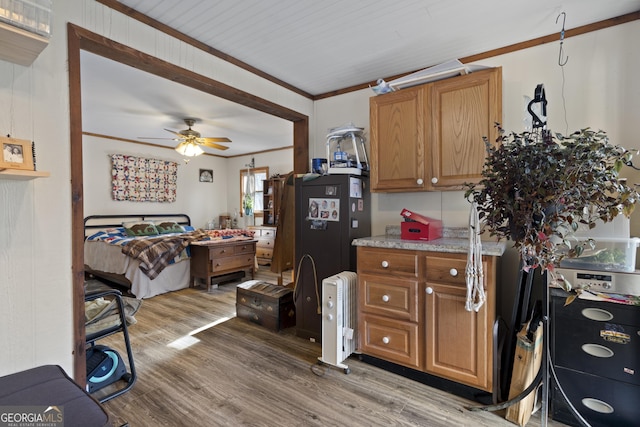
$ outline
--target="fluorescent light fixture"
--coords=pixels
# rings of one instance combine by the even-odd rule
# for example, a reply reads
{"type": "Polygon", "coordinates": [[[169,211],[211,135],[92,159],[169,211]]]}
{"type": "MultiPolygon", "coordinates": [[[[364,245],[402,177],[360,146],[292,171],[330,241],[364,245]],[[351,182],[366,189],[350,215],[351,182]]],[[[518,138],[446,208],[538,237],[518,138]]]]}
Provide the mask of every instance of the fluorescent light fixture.
{"type": "Polygon", "coordinates": [[[204,152],[201,147],[197,144],[191,141],[183,141],[174,149],[183,156],[192,157],[197,156],[203,154],[204,152]]]}

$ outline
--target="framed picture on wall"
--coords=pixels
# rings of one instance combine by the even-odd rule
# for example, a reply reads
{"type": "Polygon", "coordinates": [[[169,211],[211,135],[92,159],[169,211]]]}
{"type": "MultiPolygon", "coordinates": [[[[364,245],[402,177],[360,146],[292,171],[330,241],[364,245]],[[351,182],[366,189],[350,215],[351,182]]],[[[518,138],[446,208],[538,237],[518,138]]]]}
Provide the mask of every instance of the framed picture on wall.
{"type": "Polygon", "coordinates": [[[199,181],[201,182],[205,182],[212,183],[213,181],[213,170],[205,169],[200,169],[199,172],[199,181]]]}
{"type": "Polygon", "coordinates": [[[31,147],[32,145],[30,141],[17,139],[6,137],[0,137],[0,146],[2,150],[0,158],[0,169],[34,170],[33,156],[31,147]]]}

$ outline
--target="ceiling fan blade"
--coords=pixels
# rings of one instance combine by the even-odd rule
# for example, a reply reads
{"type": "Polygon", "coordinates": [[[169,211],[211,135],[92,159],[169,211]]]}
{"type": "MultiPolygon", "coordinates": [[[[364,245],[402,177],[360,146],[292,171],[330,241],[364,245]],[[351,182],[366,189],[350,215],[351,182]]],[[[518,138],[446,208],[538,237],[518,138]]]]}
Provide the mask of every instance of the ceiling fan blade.
{"type": "Polygon", "coordinates": [[[175,138],[167,138],[149,137],[138,137],[138,139],[152,139],[165,140],[169,140],[178,141],[181,139],[175,138]]]}
{"type": "Polygon", "coordinates": [[[201,145],[212,148],[223,150],[226,150],[230,147],[225,146],[210,142],[203,142],[199,144],[201,145]]]}
{"type": "Polygon", "coordinates": [[[197,138],[197,142],[202,143],[210,142],[214,143],[219,142],[228,143],[232,142],[229,138],[223,137],[199,137],[201,138],[197,138]]]}
{"type": "Polygon", "coordinates": [[[168,129],[164,128],[166,129],[163,129],[181,138],[184,138],[184,135],[183,135],[178,132],[168,129]]]}

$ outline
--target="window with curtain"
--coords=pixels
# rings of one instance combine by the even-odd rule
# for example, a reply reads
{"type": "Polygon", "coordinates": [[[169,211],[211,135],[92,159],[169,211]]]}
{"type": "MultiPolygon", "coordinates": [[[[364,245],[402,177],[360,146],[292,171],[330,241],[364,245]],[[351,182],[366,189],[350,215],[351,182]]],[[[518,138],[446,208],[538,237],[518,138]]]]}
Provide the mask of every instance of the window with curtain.
{"type": "Polygon", "coordinates": [[[244,169],[240,170],[240,208],[241,216],[245,216],[249,212],[256,217],[263,217],[263,181],[267,179],[269,172],[268,167],[260,167],[258,168],[244,169]]]}

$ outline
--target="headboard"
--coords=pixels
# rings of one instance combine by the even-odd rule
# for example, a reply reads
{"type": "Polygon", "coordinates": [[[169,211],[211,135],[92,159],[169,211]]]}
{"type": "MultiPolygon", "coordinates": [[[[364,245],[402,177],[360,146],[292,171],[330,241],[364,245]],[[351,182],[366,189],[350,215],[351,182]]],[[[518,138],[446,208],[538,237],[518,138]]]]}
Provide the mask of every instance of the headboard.
{"type": "Polygon", "coordinates": [[[181,225],[191,225],[190,217],[185,214],[123,214],[119,215],[92,215],[84,218],[84,234],[86,238],[90,234],[91,230],[110,228],[122,227],[123,222],[133,221],[156,220],[162,220],[175,221],[181,225]]]}

